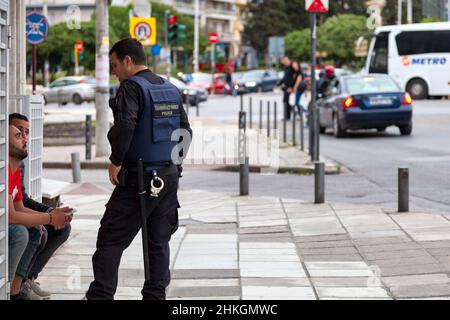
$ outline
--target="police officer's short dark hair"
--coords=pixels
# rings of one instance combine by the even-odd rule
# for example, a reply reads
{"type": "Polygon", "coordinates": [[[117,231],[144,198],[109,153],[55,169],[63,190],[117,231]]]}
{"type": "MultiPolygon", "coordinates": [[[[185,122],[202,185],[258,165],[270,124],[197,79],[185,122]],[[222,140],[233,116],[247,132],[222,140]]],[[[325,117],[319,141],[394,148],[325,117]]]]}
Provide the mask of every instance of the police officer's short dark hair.
{"type": "Polygon", "coordinates": [[[138,40],[130,38],[126,38],[116,42],[110,50],[109,54],[115,53],[118,58],[122,61],[124,60],[126,56],[129,56],[134,64],[141,65],[146,64],[147,59],[142,44],[138,40]]]}
{"type": "Polygon", "coordinates": [[[22,120],[28,122],[29,122],[28,118],[24,115],[17,113],[11,113],[13,114],[9,114],[9,122],[10,122],[15,119],[22,120]]]}

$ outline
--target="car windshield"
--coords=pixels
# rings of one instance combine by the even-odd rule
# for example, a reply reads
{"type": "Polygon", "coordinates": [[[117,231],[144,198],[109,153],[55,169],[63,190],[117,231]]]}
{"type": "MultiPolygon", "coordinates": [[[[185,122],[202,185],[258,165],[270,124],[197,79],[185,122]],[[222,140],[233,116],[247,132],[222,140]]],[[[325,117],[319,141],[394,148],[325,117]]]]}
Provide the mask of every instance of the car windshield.
{"type": "Polygon", "coordinates": [[[209,74],[204,74],[200,73],[198,74],[194,74],[192,75],[193,77],[192,83],[207,83],[211,82],[212,78],[213,77],[209,74]]]}
{"type": "Polygon", "coordinates": [[[369,76],[362,77],[356,77],[346,78],[345,81],[348,92],[353,95],[359,94],[382,93],[397,92],[401,91],[400,87],[390,77],[384,76],[369,76]]]}

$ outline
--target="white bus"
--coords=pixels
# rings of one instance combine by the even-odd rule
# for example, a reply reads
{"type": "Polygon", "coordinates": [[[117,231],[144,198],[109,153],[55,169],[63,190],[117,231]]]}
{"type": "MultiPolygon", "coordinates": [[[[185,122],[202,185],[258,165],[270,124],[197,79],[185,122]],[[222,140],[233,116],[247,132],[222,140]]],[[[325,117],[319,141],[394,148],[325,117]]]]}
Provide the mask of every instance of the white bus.
{"type": "Polygon", "coordinates": [[[366,66],[366,73],[383,73],[388,74],[396,80],[415,99],[425,99],[429,97],[450,96],[450,21],[440,23],[429,23],[402,25],[385,26],[377,28],[370,46],[366,66]]]}

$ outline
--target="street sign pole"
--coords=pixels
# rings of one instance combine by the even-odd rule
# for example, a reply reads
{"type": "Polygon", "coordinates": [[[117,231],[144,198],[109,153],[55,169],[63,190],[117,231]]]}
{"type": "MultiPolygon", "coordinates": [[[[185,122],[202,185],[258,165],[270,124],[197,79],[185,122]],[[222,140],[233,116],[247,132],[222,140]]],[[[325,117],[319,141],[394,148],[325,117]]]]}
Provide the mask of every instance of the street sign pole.
{"type": "Polygon", "coordinates": [[[317,24],[317,13],[313,12],[311,15],[311,101],[309,111],[309,151],[312,161],[318,161],[317,145],[318,139],[316,139],[317,132],[316,129],[316,114],[315,110],[316,106],[316,83],[315,79],[316,67],[316,42],[317,36],[316,32],[317,24]]]}
{"type": "Polygon", "coordinates": [[[37,60],[37,49],[36,45],[32,45],[32,93],[33,95],[36,94],[36,78],[37,60]]]}
{"type": "Polygon", "coordinates": [[[211,68],[212,80],[213,85],[214,83],[214,79],[215,63],[215,44],[213,43],[211,47],[212,48],[211,51],[211,68]]]}

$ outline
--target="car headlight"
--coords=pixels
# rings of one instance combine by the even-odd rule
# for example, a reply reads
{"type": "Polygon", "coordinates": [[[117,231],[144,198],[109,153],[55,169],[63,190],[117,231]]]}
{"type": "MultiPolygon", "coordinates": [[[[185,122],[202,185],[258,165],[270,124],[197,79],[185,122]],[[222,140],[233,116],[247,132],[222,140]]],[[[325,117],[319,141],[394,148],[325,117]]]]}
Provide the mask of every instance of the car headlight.
{"type": "Polygon", "coordinates": [[[245,83],[245,86],[248,87],[255,87],[256,86],[256,82],[252,81],[250,82],[245,83]]]}
{"type": "Polygon", "coordinates": [[[188,90],[184,90],[183,93],[184,95],[188,95],[189,93],[189,91],[188,90]]]}
{"type": "Polygon", "coordinates": [[[234,88],[236,90],[240,89],[239,88],[239,85],[235,85],[234,88]]]}

